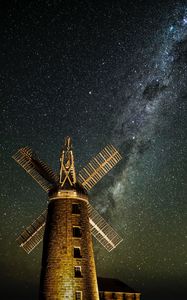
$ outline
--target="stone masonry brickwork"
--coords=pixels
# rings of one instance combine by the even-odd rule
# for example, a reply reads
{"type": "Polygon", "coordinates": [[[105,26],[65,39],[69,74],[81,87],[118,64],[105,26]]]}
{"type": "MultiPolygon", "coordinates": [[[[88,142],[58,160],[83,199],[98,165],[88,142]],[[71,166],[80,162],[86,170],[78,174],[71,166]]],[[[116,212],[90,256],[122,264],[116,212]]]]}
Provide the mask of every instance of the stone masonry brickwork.
{"type": "Polygon", "coordinates": [[[108,291],[102,292],[101,291],[99,292],[100,300],[140,300],[140,293],[134,293],[118,292],[106,292],[108,291]]]}
{"type": "Polygon", "coordinates": [[[99,300],[99,296],[94,258],[92,243],[92,237],[90,231],[87,205],[86,201],[79,199],[60,198],[49,202],[47,219],[43,243],[43,249],[42,264],[40,284],[40,291],[39,300],[72,300],[76,299],[75,295],[76,291],[82,291],[82,300],[99,300]],[[73,237],[73,226],[77,226],[80,227],[81,233],[81,237],[73,237]],[[79,204],[80,210],[80,214],[72,214],[72,204],[79,204]],[[80,247],[81,258],[74,258],[74,247],[80,247]],[[81,276],[75,277],[75,266],[81,267],[81,276]]]}

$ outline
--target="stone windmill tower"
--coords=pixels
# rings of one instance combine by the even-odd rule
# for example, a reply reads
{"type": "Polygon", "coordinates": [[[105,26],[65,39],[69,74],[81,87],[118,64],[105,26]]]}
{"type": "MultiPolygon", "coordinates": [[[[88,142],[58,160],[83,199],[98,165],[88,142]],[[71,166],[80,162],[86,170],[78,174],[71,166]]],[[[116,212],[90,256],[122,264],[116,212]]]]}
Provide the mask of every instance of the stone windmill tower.
{"type": "Polygon", "coordinates": [[[49,200],[48,209],[43,212],[31,225],[24,230],[17,240],[20,246],[29,254],[40,242],[43,238],[43,248],[39,300],[84,300],[98,300],[99,298],[95,265],[92,243],[92,235],[109,251],[115,248],[122,240],[119,236],[112,228],[89,203],[87,191],[91,189],[104,175],[110,171],[113,167],[121,158],[117,150],[111,145],[106,147],[89,162],[87,166],[80,171],[77,177],[75,172],[73,151],[70,138],[67,136],[60,158],[60,172],[59,176],[56,174],[34,154],[30,148],[26,147],[19,150],[13,157],[40,185],[49,194],[49,200]]]}

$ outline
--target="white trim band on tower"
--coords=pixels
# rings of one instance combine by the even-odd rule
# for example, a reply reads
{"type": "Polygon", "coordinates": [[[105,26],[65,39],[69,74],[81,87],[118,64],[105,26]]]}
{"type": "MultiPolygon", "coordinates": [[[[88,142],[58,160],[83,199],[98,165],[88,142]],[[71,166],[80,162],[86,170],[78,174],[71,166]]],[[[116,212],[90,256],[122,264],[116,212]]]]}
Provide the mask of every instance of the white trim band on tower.
{"type": "Polygon", "coordinates": [[[75,190],[61,190],[59,191],[53,195],[51,196],[49,196],[49,201],[54,200],[70,199],[74,199],[81,200],[88,202],[88,196],[86,194],[80,193],[75,190]]]}

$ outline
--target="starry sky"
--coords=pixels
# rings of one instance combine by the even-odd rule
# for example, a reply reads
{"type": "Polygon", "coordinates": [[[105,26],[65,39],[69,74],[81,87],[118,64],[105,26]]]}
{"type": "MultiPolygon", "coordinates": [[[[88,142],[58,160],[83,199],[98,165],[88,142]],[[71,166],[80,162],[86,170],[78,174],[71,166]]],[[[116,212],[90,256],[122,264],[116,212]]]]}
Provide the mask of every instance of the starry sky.
{"type": "Polygon", "coordinates": [[[187,147],[186,105],[187,95],[187,1],[145,1],[141,0],[127,1],[123,0],[107,1],[79,0],[13,1],[0,1],[0,52],[1,148],[0,152],[1,170],[0,266],[1,299],[37,299],[42,245],[28,256],[17,246],[15,239],[22,229],[33,221],[47,205],[47,194],[10,158],[18,149],[28,145],[57,172],[59,167],[59,155],[65,136],[70,135],[73,141],[77,172],[86,164],[88,160],[109,143],[116,145],[124,159],[90,192],[90,202],[120,234],[124,240],[114,252],[108,253],[94,240],[94,245],[97,273],[101,276],[118,278],[142,293],[142,300],[184,299],[187,275],[186,266],[186,243],[187,147]]]}

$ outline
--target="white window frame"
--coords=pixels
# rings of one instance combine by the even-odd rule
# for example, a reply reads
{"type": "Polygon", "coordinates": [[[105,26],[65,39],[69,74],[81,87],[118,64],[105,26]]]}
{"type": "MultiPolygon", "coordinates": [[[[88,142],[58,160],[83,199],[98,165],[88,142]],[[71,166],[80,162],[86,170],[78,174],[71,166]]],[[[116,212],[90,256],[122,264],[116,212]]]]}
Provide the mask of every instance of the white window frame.
{"type": "Polygon", "coordinates": [[[80,257],[75,257],[74,255],[74,258],[82,258],[81,253],[81,247],[79,246],[74,246],[73,251],[73,256],[74,254],[75,249],[79,249],[80,255],[80,257]]]}
{"type": "Polygon", "coordinates": [[[82,300],[82,291],[75,291],[75,300],[82,300]],[[77,298],[77,295],[80,296],[80,298],[77,298]],[[77,293],[78,293],[79,294],[77,294],[77,293]]]}
{"type": "Polygon", "coordinates": [[[74,266],[74,268],[75,272],[77,267],[77,272],[79,270],[81,274],[81,266],[74,266]]]}
{"type": "Polygon", "coordinates": [[[78,266],[74,266],[74,274],[75,278],[82,278],[83,277],[82,274],[82,269],[80,265],[78,266]],[[75,273],[77,272],[78,274],[80,271],[80,276],[76,276],[79,275],[75,273]],[[77,268],[77,269],[76,270],[76,268],[77,268]]]}
{"type": "Polygon", "coordinates": [[[76,291],[75,292],[75,300],[82,300],[82,291],[78,290],[76,291]],[[77,295],[81,297],[79,298],[77,298],[77,295]]]}

